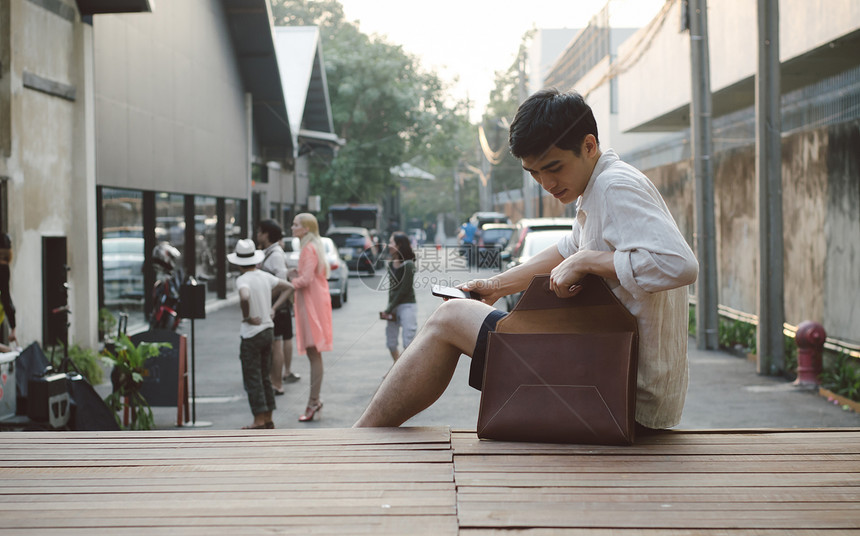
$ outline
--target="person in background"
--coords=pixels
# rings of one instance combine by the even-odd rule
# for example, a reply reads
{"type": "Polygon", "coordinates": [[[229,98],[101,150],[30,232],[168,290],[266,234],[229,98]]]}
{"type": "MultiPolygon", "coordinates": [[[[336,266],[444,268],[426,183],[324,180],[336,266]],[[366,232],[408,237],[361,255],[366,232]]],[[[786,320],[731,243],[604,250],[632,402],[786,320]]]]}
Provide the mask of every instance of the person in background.
{"type": "MultiPolygon", "coordinates": [[[[291,372],[293,334],[291,305],[288,301],[284,306],[277,310],[273,320],[274,324],[272,351],[272,358],[271,381],[275,395],[284,395],[282,381],[292,383],[300,379],[299,375],[291,372]]],[[[263,250],[264,256],[259,268],[285,281],[287,280],[286,256],[280,242],[283,237],[283,232],[279,223],[271,219],[267,219],[258,223],[256,237],[258,246],[263,250]]]]}
{"type": "Polygon", "coordinates": [[[398,359],[400,353],[398,349],[398,336],[402,329],[402,343],[405,350],[414,338],[417,330],[417,307],[414,290],[415,260],[415,255],[411,246],[410,238],[404,232],[396,232],[391,235],[388,248],[392,259],[388,266],[388,304],[385,310],[380,313],[380,318],[387,320],[386,332],[387,346],[394,361],[398,359]]]}
{"type": "Polygon", "coordinates": [[[462,246],[462,254],[466,257],[467,263],[470,267],[473,265],[475,258],[475,253],[476,235],[478,231],[477,227],[471,220],[467,220],[461,227],[458,233],[458,238],[460,239],[462,246]]]}
{"type": "Polygon", "coordinates": [[[12,299],[10,291],[10,266],[13,256],[11,239],[7,233],[0,233],[0,305],[2,305],[2,311],[0,311],[0,325],[4,320],[8,321],[9,330],[9,334],[7,342],[10,348],[17,346],[16,323],[16,311],[12,299]]]}
{"type": "Polygon", "coordinates": [[[299,418],[299,422],[309,422],[319,415],[323,405],[320,396],[323,374],[322,352],[332,350],[333,340],[331,299],[327,280],[329,273],[329,267],[325,257],[324,248],[320,239],[318,222],[312,214],[300,213],[295,216],[291,228],[293,236],[298,237],[301,244],[298,267],[289,271],[288,276],[295,289],[296,345],[298,354],[307,354],[311,370],[311,387],[306,410],[299,418]]]}
{"type": "Polygon", "coordinates": [[[275,408],[274,395],[270,379],[271,363],[271,353],[275,311],[284,304],[292,293],[293,289],[288,282],[256,268],[263,259],[264,255],[262,251],[256,249],[254,242],[249,239],[242,239],[237,242],[234,253],[228,254],[228,261],[238,267],[241,274],[236,280],[236,286],[239,294],[242,319],[240,326],[240,357],[242,369],[243,382],[254,419],[252,424],[242,429],[267,429],[274,428],[272,414],[275,408]]]}

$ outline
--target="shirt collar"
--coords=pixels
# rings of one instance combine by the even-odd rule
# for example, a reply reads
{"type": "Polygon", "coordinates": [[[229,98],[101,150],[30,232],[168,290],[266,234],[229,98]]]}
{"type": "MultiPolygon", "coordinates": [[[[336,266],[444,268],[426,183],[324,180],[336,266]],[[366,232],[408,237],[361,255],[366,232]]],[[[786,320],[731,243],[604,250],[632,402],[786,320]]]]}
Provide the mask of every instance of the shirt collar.
{"type": "Polygon", "coordinates": [[[589,195],[592,190],[598,176],[606,170],[610,166],[620,159],[616,152],[610,148],[604,151],[596,164],[585,190],[577,202],[577,210],[580,210],[584,204],[588,201],[589,195]]]}
{"type": "Polygon", "coordinates": [[[270,252],[275,248],[279,248],[281,247],[279,243],[280,242],[275,242],[265,249],[264,252],[268,254],[270,252]]]}

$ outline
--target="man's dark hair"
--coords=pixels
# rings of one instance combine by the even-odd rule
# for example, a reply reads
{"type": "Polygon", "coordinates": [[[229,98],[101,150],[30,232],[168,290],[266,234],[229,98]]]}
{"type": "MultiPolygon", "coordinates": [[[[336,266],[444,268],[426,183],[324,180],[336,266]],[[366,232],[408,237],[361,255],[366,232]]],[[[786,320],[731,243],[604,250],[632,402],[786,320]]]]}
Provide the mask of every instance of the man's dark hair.
{"type": "Polygon", "coordinates": [[[281,240],[283,233],[282,229],[279,223],[272,219],[267,219],[259,222],[257,228],[267,235],[270,243],[274,244],[281,240]]]}
{"type": "Polygon", "coordinates": [[[564,150],[571,150],[578,158],[584,138],[591,133],[599,143],[597,125],[591,109],[580,94],[576,92],[561,93],[557,89],[551,88],[538,91],[523,102],[519,107],[510,128],[509,141],[511,154],[519,159],[540,155],[548,151],[554,146],[564,150]]]}

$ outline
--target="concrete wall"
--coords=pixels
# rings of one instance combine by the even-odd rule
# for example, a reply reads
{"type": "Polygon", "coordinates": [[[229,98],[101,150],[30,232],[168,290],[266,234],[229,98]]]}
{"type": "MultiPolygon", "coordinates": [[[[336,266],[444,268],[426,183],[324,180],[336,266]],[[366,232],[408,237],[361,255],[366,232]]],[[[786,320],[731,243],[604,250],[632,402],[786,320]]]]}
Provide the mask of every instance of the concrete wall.
{"type": "Polygon", "coordinates": [[[92,123],[85,120],[91,101],[92,67],[85,58],[92,39],[91,29],[81,23],[73,0],[43,4],[26,0],[5,0],[0,3],[0,27],[9,30],[1,36],[0,55],[3,63],[0,95],[1,119],[0,170],[8,179],[8,231],[13,240],[12,295],[16,305],[19,342],[42,341],[42,237],[67,236],[70,292],[69,304],[72,311],[70,340],[91,347],[96,341],[96,325],[95,242],[87,236],[95,231],[94,219],[88,211],[95,198],[94,181],[92,123]],[[38,79],[42,89],[31,88],[33,77],[38,79]]]}
{"type": "MultiPolygon", "coordinates": [[[[679,32],[681,0],[668,0],[673,4],[652,39],[642,39],[643,35],[652,30],[644,28],[619,48],[619,58],[642,55],[637,62],[619,77],[619,85],[625,89],[621,94],[621,106],[625,111],[621,128],[627,130],[690,102],[690,41],[688,32],[679,32]]],[[[710,41],[711,83],[712,91],[716,92],[740,81],[754,76],[757,63],[757,3],[749,0],[710,0],[708,4],[708,25],[710,41]]],[[[829,0],[824,3],[805,0],[780,0],[780,60],[784,62],[856,29],[860,16],[860,3],[855,0],[829,0]]]]}
{"type": "MultiPolygon", "coordinates": [[[[854,343],[860,342],[860,192],[860,121],[785,136],[782,146],[785,288],[786,322],[796,325],[805,320],[815,320],[822,323],[830,336],[854,343]]],[[[755,149],[750,146],[718,154],[714,160],[719,290],[719,303],[749,313],[757,314],[758,290],[757,258],[758,254],[755,149]]],[[[694,215],[694,187],[690,162],[681,162],[645,171],[662,192],[687,240],[693,245],[694,215]]]]}
{"type": "Polygon", "coordinates": [[[159,2],[153,13],[95,16],[97,169],[98,183],[105,186],[241,198],[247,197],[247,128],[243,88],[221,3],[216,0],[183,0],[179,2],[159,2]]]}

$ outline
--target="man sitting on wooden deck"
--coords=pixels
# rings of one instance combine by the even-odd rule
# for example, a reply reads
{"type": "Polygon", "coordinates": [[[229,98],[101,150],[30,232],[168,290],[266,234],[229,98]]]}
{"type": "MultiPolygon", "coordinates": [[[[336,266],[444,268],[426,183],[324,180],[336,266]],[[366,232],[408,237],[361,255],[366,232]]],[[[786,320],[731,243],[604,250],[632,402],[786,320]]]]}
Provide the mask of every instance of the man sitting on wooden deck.
{"type": "Polygon", "coordinates": [[[560,298],[570,297],[578,291],[577,284],[587,273],[602,276],[619,299],[637,319],[639,334],[636,422],[645,428],[662,429],[679,424],[688,382],[687,345],[688,306],[686,286],[697,280],[698,264],[656,187],[640,171],[621,161],[613,150],[600,151],[597,126],[591,109],[579,94],[542,90],[522,103],[510,128],[510,152],[522,161],[522,166],[549,193],[566,205],[578,201],[576,221],[570,234],[521,265],[487,279],[471,280],[460,288],[480,293],[482,300],[448,300],[434,312],[416,338],[392,368],[355,427],[398,426],[436,401],[450,382],[461,353],[472,356],[470,385],[480,390],[487,336],[505,314],[490,306],[500,298],[524,290],[534,275],[550,273],[551,288],[560,298]]]}

